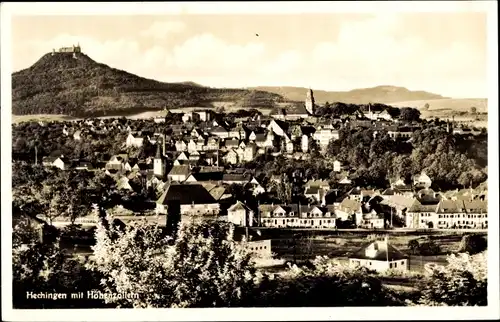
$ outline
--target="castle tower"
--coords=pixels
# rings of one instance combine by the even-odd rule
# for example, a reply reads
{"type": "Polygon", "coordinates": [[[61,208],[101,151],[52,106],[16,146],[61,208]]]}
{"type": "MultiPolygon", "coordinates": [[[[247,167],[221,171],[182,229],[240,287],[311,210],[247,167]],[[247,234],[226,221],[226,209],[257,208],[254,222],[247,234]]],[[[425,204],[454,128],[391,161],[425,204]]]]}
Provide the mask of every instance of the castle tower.
{"type": "Polygon", "coordinates": [[[160,146],[161,145],[157,144],[157,149],[156,154],[154,160],[154,166],[153,171],[155,176],[157,176],[161,178],[164,176],[165,169],[164,168],[163,159],[161,153],[160,146]]]}
{"type": "Polygon", "coordinates": [[[306,95],[305,107],[308,113],[312,115],[316,114],[315,113],[315,104],[314,100],[313,91],[309,88],[306,95]]]}

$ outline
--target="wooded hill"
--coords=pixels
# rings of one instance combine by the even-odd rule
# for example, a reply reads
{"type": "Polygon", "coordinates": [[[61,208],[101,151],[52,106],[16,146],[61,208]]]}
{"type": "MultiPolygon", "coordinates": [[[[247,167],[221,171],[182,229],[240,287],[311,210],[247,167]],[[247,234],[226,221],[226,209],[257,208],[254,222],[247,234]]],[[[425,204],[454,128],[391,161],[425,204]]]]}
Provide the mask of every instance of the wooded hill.
{"type": "Polygon", "coordinates": [[[216,102],[222,102],[233,103],[237,106],[246,107],[273,107],[275,103],[284,101],[280,95],[259,90],[227,89],[211,88],[188,82],[182,83],[165,83],[141,77],[97,62],[84,54],[78,54],[76,59],[69,53],[48,53],[39,59],[35,64],[28,68],[12,74],[12,94],[13,100],[12,111],[13,115],[40,114],[64,114],[74,116],[128,115],[148,111],[160,110],[167,108],[212,106],[216,102]]]}

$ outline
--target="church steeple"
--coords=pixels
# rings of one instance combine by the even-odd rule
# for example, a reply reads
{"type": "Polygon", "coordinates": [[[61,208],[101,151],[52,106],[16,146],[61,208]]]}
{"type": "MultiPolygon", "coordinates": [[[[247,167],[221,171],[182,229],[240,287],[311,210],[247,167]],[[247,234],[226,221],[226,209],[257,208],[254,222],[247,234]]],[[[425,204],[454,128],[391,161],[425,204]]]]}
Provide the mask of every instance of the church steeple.
{"type": "Polygon", "coordinates": [[[155,159],[161,159],[161,153],[160,146],[161,145],[157,144],[157,149],[155,157],[155,159]]]}
{"type": "Polygon", "coordinates": [[[309,114],[314,115],[315,113],[315,104],[313,92],[311,88],[309,88],[306,94],[305,107],[309,114]]]}
{"type": "Polygon", "coordinates": [[[162,154],[161,156],[160,144],[157,144],[157,149],[156,154],[154,160],[154,164],[153,171],[155,176],[162,178],[165,174],[165,169],[163,161],[162,154]]]}

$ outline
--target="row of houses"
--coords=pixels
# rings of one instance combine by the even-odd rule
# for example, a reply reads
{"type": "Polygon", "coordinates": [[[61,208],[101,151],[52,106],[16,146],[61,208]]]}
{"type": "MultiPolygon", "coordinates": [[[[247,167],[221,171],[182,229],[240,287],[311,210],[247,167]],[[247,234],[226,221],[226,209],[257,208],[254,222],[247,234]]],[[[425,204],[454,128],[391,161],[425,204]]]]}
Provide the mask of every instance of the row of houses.
{"type": "Polygon", "coordinates": [[[376,228],[381,229],[393,226],[392,222],[398,220],[402,227],[414,229],[458,229],[462,228],[479,229],[484,229],[488,227],[487,192],[483,191],[472,192],[470,188],[441,194],[437,194],[430,189],[424,189],[412,195],[382,195],[376,191],[353,188],[347,195],[332,202],[325,202],[325,197],[321,203],[304,205],[298,204],[260,204],[257,209],[251,210],[239,201],[237,211],[232,215],[228,210],[228,219],[238,225],[245,223],[250,226],[255,225],[264,227],[287,228],[299,227],[304,228],[337,228],[339,222],[350,222],[356,227],[372,229],[376,228]]]}

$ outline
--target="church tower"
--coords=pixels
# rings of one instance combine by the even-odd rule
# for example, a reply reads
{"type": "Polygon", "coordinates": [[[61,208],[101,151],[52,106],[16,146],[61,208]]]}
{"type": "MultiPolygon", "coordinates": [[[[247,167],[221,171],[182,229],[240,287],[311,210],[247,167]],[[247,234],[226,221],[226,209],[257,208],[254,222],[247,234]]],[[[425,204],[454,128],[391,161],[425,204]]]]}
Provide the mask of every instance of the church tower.
{"type": "Polygon", "coordinates": [[[158,143],[157,145],[157,149],[156,154],[154,160],[154,165],[153,172],[154,170],[154,175],[158,177],[163,178],[163,177],[165,173],[165,169],[164,165],[163,160],[160,149],[160,145],[158,143]]]}
{"type": "Polygon", "coordinates": [[[305,107],[307,111],[310,115],[314,115],[315,113],[315,104],[314,100],[313,91],[309,88],[306,95],[305,107]]]}

